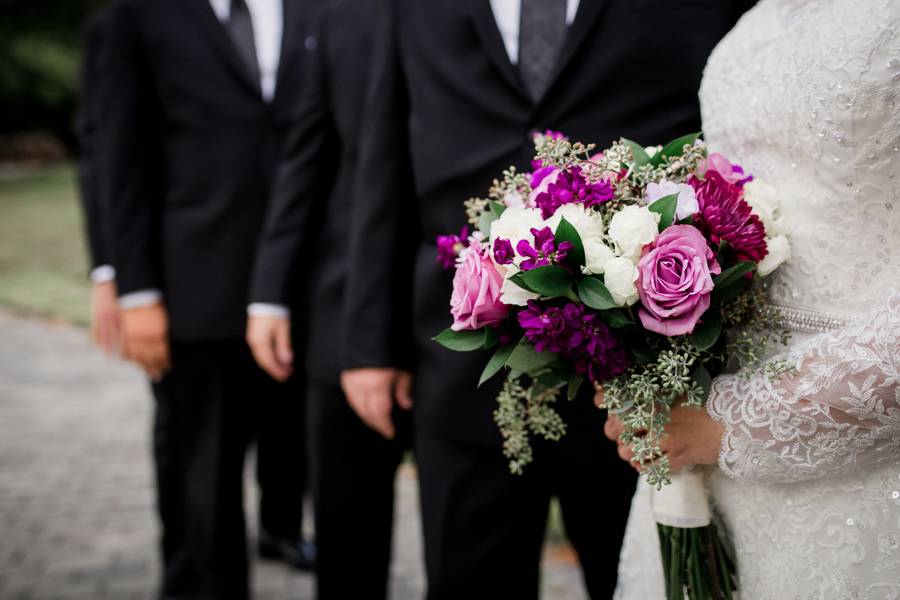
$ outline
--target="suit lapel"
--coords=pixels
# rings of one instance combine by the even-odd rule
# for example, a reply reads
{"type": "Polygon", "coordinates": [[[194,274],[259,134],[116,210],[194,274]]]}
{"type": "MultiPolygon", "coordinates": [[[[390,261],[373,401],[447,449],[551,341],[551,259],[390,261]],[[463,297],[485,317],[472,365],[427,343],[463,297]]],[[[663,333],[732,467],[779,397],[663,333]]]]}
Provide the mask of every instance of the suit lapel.
{"type": "Polygon", "coordinates": [[[580,0],[578,10],[574,21],[570,27],[551,80],[550,89],[551,89],[587,38],[592,32],[596,31],[595,25],[608,0],[580,0]]]}
{"type": "Polygon", "coordinates": [[[246,87],[257,96],[261,95],[259,82],[250,74],[248,69],[244,64],[227,32],[210,5],[208,0],[183,0],[178,3],[184,6],[203,34],[209,41],[215,53],[222,61],[228,70],[246,87]]]}
{"type": "Polygon", "coordinates": [[[500,72],[504,79],[520,93],[528,97],[522,86],[517,70],[511,62],[496,22],[489,0],[469,0],[473,24],[486,51],[492,61],[500,72]]]}

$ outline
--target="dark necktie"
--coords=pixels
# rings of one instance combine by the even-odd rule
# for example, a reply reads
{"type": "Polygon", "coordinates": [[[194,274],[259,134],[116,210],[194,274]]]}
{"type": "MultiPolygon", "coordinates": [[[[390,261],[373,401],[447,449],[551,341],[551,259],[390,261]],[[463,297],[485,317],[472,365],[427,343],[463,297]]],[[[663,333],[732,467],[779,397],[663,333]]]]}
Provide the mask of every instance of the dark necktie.
{"type": "Polygon", "coordinates": [[[521,0],[521,12],[519,38],[519,70],[526,87],[533,101],[538,102],[547,90],[566,36],[567,25],[566,18],[567,0],[521,0]]]}
{"type": "Polygon", "coordinates": [[[259,88],[261,79],[256,50],[251,16],[245,0],[232,0],[230,14],[226,26],[241,59],[244,63],[255,83],[259,88]]]}

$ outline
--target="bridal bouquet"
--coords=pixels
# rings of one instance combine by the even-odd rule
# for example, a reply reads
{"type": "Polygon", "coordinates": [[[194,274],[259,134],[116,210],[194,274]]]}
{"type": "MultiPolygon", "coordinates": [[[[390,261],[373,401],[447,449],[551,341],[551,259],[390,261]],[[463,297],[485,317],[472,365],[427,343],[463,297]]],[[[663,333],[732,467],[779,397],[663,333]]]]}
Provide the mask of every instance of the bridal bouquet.
{"type": "Polygon", "coordinates": [[[617,415],[625,429],[621,441],[631,445],[648,481],[656,489],[653,504],[660,531],[669,598],[729,598],[736,585],[732,567],[714,531],[701,476],[688,472],[672,474],[659,445],[670,410],[680,404],[701,407],[709,394],[712,379],[727,363],[760,364],[768,346],[785,335],[764,300],[764,279],[790,256],[782,213],[773,190],[718,154],[709,154],[698,134],[681,137],[663,146],[646,148],[624,138],[601,152],[551,131],[535,136],[536,155],[530,174],[508,169],[491,187],[488,198],[474,198],[464,202],[469,225],[458,234],[438,237],[438,261],[455,271],[451,301],[452,326],[435,337],[437,342],[454,351],[494,350],[481,375],[479,385],[505,369],[506,376],[494,415],[504,440],[504,453],[517,474],[532,460],[531,435],[558,441],[566,432],[566,424],[554,407],[563,392],[573,401],[584,382],[604,390],[602,407],[617,415]],[[740,328],[740,334],[725,336],[731,328],[740,328]]]}

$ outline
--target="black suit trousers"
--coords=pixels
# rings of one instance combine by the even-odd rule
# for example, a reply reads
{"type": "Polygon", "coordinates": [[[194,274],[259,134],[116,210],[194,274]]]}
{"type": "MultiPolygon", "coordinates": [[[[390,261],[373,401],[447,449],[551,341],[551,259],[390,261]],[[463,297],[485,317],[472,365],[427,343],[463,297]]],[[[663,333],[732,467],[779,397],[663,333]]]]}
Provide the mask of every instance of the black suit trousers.
{"type": "Polygon", "coordinates": [[[636,479],[634,471],[617,457],[615,445],[602,437],[603,414],[583,398],[578,401],[587,404],[584,415],[570,422],[568,435],[558,442],[534,442],[535,458],[522,475],[512,475],[499,447],[450,440],[440,433],[418,428],[415,435],[415,448],[419,470],[426,564],[429,586],[427,600],[493,600],[499,598],[538,599],[540,562],[550,499],[558,497],[566,531],[580,559],[585,583],[591,600],[611,599],[616,585],[619,554],[636,479]]]}
{"type": "MultiPolygon", "coordinates": [[[[244,341],[236,340],[172,343],[172,369],[160,383],[154,385],[156,412],[154,439],[159,514],[162,527],[163,577],[161,595],[166,596],[220,600],[245,600],[249,595],[246,534],[243,507],[243,473],[246,450],[256,435],[265,410],[288,394],[298,403],[301,398],[290,387],[278,384],[257,367],[244,341]]],[[[285,479],[302,479],[302,472],[283,472],[285,479]]]]}
{"type": "Polygon", "coordinates": [[[318,553],[317,572],[317,600],[382,600],[386,599],[392,541],[395,475],[409,441],[409,414],[399,413],[394,415],[398,434],[394,440],[387,440],[366,426],[351,409],[340,389],[335,385],[312,382],[307,391],[309,432],[313,462],[313,486],[318,553]]]}

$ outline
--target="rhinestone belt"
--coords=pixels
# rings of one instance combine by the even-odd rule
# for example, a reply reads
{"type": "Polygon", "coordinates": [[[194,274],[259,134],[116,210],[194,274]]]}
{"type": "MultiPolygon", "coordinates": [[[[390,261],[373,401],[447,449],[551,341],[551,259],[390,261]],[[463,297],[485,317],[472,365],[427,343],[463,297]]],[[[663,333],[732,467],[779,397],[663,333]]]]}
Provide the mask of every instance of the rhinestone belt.
{"type": "Polygon", "coordinates": [[[781,318],[784,324],[789,330],[802,333],[820,333],[845,327],[851,320],[847,317],[825,312],[790,307],[774,304],[770,305],[781,318]]]}

